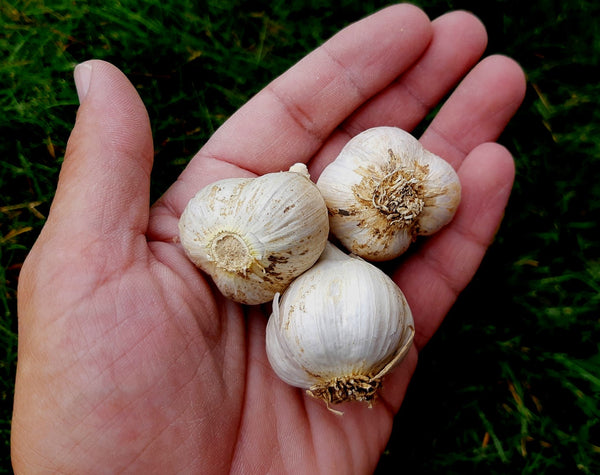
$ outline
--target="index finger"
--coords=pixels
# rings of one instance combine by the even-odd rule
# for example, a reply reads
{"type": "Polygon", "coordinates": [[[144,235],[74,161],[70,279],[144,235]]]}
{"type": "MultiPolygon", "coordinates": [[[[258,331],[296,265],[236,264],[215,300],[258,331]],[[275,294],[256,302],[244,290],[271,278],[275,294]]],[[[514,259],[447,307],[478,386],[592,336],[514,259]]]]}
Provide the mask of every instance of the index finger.
{"type": "Polygon", "coordinates": [[[188,165],[177,181],[160,200],[177,215],[196,191],[208,183],[229,176],[248,176],[287,169],[294,163],[308,161],[337,126],[362,104],[392,82],[415,62],[427,47],[432,37],[431,23],[423,11],[413,5],[403,4],[389,7],[345,28],[267,86],[221,126],[188,165]]]}

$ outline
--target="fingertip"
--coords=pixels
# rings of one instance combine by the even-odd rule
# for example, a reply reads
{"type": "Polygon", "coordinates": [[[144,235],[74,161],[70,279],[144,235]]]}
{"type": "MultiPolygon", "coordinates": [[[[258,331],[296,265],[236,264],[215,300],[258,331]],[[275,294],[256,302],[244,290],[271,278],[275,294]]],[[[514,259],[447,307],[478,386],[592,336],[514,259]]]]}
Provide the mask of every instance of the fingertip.
{"type": "Polygon", "coordinates": [[[383,7],[379,10],[374,13],[376,15],[385,12],[386,15],[391,13],[398,12],[401,16],[408,15],[415,15],[416,17],[420,17],[426,21],[430,21],[430,19],[426,12],[420,7],[412,3],[404,2],[388,5],[383,7]]]}
{"type": "Polygon", "coordinates": [[[452,30],[455,38],[462,38],[463,48],[469,51],[476,51],[480,56],[484,52],[488,42],[488,37],[486,28],[483,22],[474,13],[464,10],[456,10],[444,14],[433,20],[434,27],[439,27],[443,26],[444,29],[452,30]]]}
{"type": "Polygon", "coordinates": [[[482,157],[486,157],[487,160],[493,160],[495,169],[502,171],[510,175],[514,175],[515,168],[513,155],[507,147],[497,142],[485,142],[474,148],[468,156],[482,157]]]}
{"type": "Polygon", "coordinates": [[[495,75],[497,84],[510,94],[517,107],[521,104],[525,96],[527,80],[525,72],[519,63],[514,59],[505,55],[499,54],[494,54],[483,59],[478,67],[487,67],[491,74],[495,75]]]}
{"type": "Polygon", "coordinates": [[[411,3],[400,3],[387,8],[392,9],[397,14],[399,19],[402,23],[403,27],[400,31],[404,31],[405,25],[410,25],[420,29],[420,33],[427,36],[430,42],[433,33],[433,29],[431,19],[423,9],[411,3]]]}
{"type": "Polygon", "coordinates": [[[386,8],[395,9],[403,15],[411,15],[420,20],[424,22],[431,22],[430,18],[424,10],[418,6],[414,4],[410,3],[397,3],[399,4],[392,5],[386,8]]]}

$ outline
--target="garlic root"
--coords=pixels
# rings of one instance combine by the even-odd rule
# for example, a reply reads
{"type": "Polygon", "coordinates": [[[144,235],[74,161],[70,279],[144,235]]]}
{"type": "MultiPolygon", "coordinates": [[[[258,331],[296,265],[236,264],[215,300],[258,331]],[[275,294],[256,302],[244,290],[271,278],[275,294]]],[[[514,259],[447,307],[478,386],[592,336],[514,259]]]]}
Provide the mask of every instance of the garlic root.
{"type": "Polygon", "coordinates": [[[461,188],[459,179],[452,166],[440,157],[424,149],[417,139],[401,129],[393,127],[375,127],[358,134],[347,143],[335,160],[324,169],[317,183],[329,210],[331,231],[349,251],[366,259],[377,261],[393,259],[405,252],[418,235],[429,235],[437,231],[452,219],[460,202],[461,188]]]}
{"type": "Polygon", "coordinates": [[[210,275],[222,294],[238,303],[257,304],[270,301],[277,292],[283,291],[292,280],[311,266],[318,258],[326,245],[329,229],[327,211],[323,198],[310,177],[305,164],[296,164],[287,172],[270,173],[256,178],[235,178],[222,180],[207,186],[198,192],[187,205],[179,221],[179,230],[181,243],[191,261],[210,275]]]}
{"type": "Polygon", "coordinates": [[[364,401],[371,404],[381,386],[381,379],[406,356],[414,338],[414,324],[410,309],[402,292],[389,276],[373,265],[359,258],[347,255],[329,243],[316,264],[294,280],[281,296],[276,295],[273,304],[273,312],[267,325],[266,336],[267,356],[276,374],[288,384],[306,389],[308,394],[325,401],[327,405],[350,401],[364,401]]]}

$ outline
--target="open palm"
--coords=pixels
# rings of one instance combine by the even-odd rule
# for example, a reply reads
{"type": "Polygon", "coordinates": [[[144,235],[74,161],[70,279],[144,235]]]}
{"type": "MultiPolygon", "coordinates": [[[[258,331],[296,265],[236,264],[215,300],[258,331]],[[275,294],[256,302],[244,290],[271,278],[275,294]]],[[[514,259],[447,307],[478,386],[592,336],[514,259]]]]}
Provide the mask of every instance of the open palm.
{"type": "Polygon", "coordinates": [[[486,45],[486,31],[476,18],[464,12],[452,12],[432,22],[417,7],[397,4],[347,28],[274,81],[231,117],[197,154],[177,181],[151,209],[148,202],[153,148],[147,114],[133,86],[114,66],[97,60],[82,64],[76,72],[82,85],[89,74],[89,88],[80,87],[81,103],[48,221],[22,269],[19,290],[19,356],[12,438],[14,470],[75,473],[118,472],[161,473],[317,473],[368,473],[374,469],[390,435],[393,418],[400,405],[421,348],[433,334],[457,296],[473,276],[499,224],[512,184],[514,169],[510,153],[494,142],[518,107],[525,91],[522,70],[511,59],[493,55],[476,64],[486,45]],[[463,186],[463,200],[453,222],[432,238],[422,240],[408,257],[401,259],[393,274],[413,309],[417,333],[414,346],[405,361],[385,379],[382,394],[371,409],[355,402],[342,405],[343,417],[328,411],[324,404],[279,381],[267,362],[264,345],[268,306],[243,307],[221,297],[207,278],[187,260],[177,240],[177,220],[188,200],[204,185],[224,177],[251,176],[288,168],[293,162],[307,162],[314,180],[350,137],[371,126],[390,125],[412,129],[465,76],[420,138],[424,146],[449,161],[457,169],[463,186]]]}

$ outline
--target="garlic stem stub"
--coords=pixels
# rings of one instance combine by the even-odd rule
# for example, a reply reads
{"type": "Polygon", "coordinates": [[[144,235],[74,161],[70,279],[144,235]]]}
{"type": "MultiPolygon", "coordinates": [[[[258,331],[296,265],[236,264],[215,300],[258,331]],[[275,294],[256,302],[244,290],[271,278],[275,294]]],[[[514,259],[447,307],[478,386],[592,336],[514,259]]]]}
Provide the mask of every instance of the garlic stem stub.
{"type": "Polygon", "coordinates": [[[210,275],[221,293],[236,302],[248,304],[258,304],[271,301],[277,292],[282,292],[294,278],[313,265],[319,257],[326,245],[329,231],[327,208],[320,193],[312,181],[304,163],[291,166],[290,171],[271,173],[254,178],[234,178],[221,180],[204,187],[189,201],[179,221],[179,233],[181,242],[189,259],[197,266],[210,275]]]}
{"type": "Polygon", "coordinates": [[[349,256],[329,243],[315,265],[294,280],[281,296],[276,295],[273,304],[273,312],[268,322],[266,332],[266,351],[271,366],[280,379],[293,386],[305,388],[310,395],[323,400],[329,405],[350,401],[365,401],[371,404],[381,386],[381,379],[404,358],[411,346],[414,335],[414,325],[411,311],[402,292],[389,276],[369,262],[355,256],[349,256]]]}
{"type": "Polygon", "coordinates": [[[419,235],[431,235],[451,221],[460,203],[461,187],[458,176],[450,164],[438,156],[425,149],[415,137],[399,128],[382,126],[369,129],[357,135],[348,142],[335,160],[324,169],[317,182],[329,210],[331,231],[348,250],[368,260],[379,261],[392,259],[402,254],[419,235]]]}

